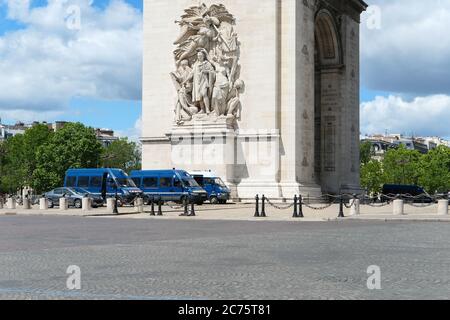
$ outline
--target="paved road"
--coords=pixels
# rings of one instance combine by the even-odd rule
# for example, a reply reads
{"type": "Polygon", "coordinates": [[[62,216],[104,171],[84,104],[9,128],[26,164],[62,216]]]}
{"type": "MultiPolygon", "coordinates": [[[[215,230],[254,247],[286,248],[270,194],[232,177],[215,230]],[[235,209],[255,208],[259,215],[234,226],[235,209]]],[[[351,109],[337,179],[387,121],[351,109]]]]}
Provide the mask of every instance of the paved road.
{"type": "Polygon", "coordinates": [[[63,217],[28,217],[0,216],[0,299],[56,299],[60,298],[91,299],[444,299],[450,298],[450,223],[371,222],[354,221],[317,223],[194,221],[152,221],[63,217]],[[82,290],[69,292],[66,287],[66,270],[69,265],[78,265],[82,271],[82,290]],[[367,290],[367,268],[371,265],[380,265],[382,274],[382,291],[367,290]]]}

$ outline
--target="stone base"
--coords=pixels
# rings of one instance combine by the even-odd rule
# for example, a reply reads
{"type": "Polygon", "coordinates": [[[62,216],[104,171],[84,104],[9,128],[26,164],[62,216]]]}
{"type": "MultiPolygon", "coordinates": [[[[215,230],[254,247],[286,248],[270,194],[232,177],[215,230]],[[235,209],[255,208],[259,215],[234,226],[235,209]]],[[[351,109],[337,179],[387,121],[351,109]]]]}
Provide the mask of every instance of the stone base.
{"type": "Polygon", "coordinates": [[[192,120],[185,120],[178,123],[175,123],[172,132],[176,132],[182,130],[230,130],[237,130],[237,124],[235,116],[217,116],[214,114],[197,114],[192,116],[192,120]]]}
{"type": "Polygon", "coordinates": [[[315,185],[308,186],[296,183],[288,183],[266,182],[244,182],[236,186],[240,201],[253,201],[257,195],[261,196],[264,195],[272,200],[277,201],[292,200],[295,195],[301,195],[305,197],[321,197],[322,193],[320,187],[315,185]]]}

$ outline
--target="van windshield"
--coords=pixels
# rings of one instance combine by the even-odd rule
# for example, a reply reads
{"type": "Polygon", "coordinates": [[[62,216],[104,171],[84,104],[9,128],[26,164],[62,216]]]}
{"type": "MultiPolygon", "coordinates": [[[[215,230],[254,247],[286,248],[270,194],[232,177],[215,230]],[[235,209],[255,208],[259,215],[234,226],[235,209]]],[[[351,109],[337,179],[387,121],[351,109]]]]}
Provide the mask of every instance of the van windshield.
{"type": "Polygon", "coordinates": [[[221,178],[217,178],[215,179],[214,180],[215,184],[220,186],[222,187],[226,187],[226,186],[222,179],[221,178]]]}
{"type": "Polygon", "coordinates": [[[195,179],[191,178],[185,178],[184,177],[183,182],[186,187],[200,187],[200,186],[195,179]]]}
{"type": "Polygon", "coordinates": [[[129,178],[117,178],[116,180],[120,188],[136,188],[136,184],[129,178]]]}

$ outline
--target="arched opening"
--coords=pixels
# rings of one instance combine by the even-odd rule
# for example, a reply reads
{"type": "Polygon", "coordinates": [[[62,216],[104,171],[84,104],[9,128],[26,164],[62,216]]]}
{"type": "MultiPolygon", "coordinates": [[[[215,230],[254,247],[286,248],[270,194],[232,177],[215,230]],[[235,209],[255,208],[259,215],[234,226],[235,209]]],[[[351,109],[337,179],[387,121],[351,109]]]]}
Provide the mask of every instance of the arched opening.
{"type": "Polygon", "coordinates": [[[333,17],[329,11],[322,10],[317,13],[315,23],[315,170],[316,182],[321,185],[324,192],[333,192],[335,188],[330,188],[330,183],[337,168],[337,157],[338,141],[337,137],[338,133],[338,110],[340,93],[339,76],[342,65],[342,58],[340,37],[333,17]]]}

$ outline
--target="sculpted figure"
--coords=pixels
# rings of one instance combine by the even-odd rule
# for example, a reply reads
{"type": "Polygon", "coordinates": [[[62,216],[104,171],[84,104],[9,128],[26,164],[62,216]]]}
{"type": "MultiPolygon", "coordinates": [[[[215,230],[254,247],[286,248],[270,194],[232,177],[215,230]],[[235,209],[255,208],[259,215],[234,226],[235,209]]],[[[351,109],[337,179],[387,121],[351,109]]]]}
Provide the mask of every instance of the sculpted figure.
{"type": "Polygon", "coordinates": [[[190,68],[187,60],[182,60],[180,66],[176,72],[171,73],[171,76],[177,91],[177,101],[175,111],[176,116],[175,121],[180,124],[184,120],[190,120],[192,117],[192,115],[198,112],[198,108],[192,103],[192,91],[193,85],[192,81],[188,81],[193,69],[190,68]],[[187,118],[182,115],[187,114],[187,118]]]}
{"type": "Polygon", "coordinates": [[[216,38],[216,31],[213,26],[218,26],[220,23],[217,18],[212,18],[207,15],[201,20],[203,21],[201,24],[197,25],[190,23],[184,26],[182,32],[183,36],[174,43],[181,46],[175,52],[176,61],[180,61],[191,58],[196,55],[196,50],[200,48],[204,48],[209,52],[213,46],[212,43],[216,38]],[[195,31],[195,35],[189,36],[185,41],[185,36],[195,31]]]}
{"type": "Polygon", "coordinates": [[[211,100],[210,98],[213,86],[214,69],[212,65],[207,58],[207,53],[203,50],[199,50],[197,56],[197,60],[194,65],[190,76],[187,81],[193,80],[193,90],[192,95],[193,103],[200,107],[200,114],[211,114],[211,100]]]}
{"type": "Polygon", "coordinates": [[[230,76],[231,71],[229,61],[225,60],[217,61],[217,58],[213,58],[213,63],[215,67],[215,82],[212,95],[212,105],[216,115],[219,116],[223,115],[226,116],[227,114],[227,100],[232,84],[229,82],[231,81],[230,76]]]}
{"type": "Polygon", "coordinates": [[[227,109],[227,114],[232,115],[236,117],[236,119],[241,120],[242,114],[242,105],[240,99],[240,94],[243,94],[245,90],[245,85],[243,81],[241,80],[237,80],[234,85],[232,90],[231,91],[227,109]]]}
{"type": "Polygon", "coordinates": [[[215,114],[210,117],[201,117],[201,121],[218,121],[220,116],[233,116],[237,119],[241,118],[242,107],[240,97],[244,89],[244,82],[240,80],[241,67],[239,63],[240,57],[240,43],[235,29],[236,21],[232,15],[223,4],[214,4],[209,6],[202,4],[185,9],[180,21],[175,21],[180,25],[181,34],[174,43],[177,47],[174,52],[175,64],[177,71],[171,74],[174,83],[177,90],[176,121],[180,126],[184,120],[191,120],[195,114],[215,114]]]}

